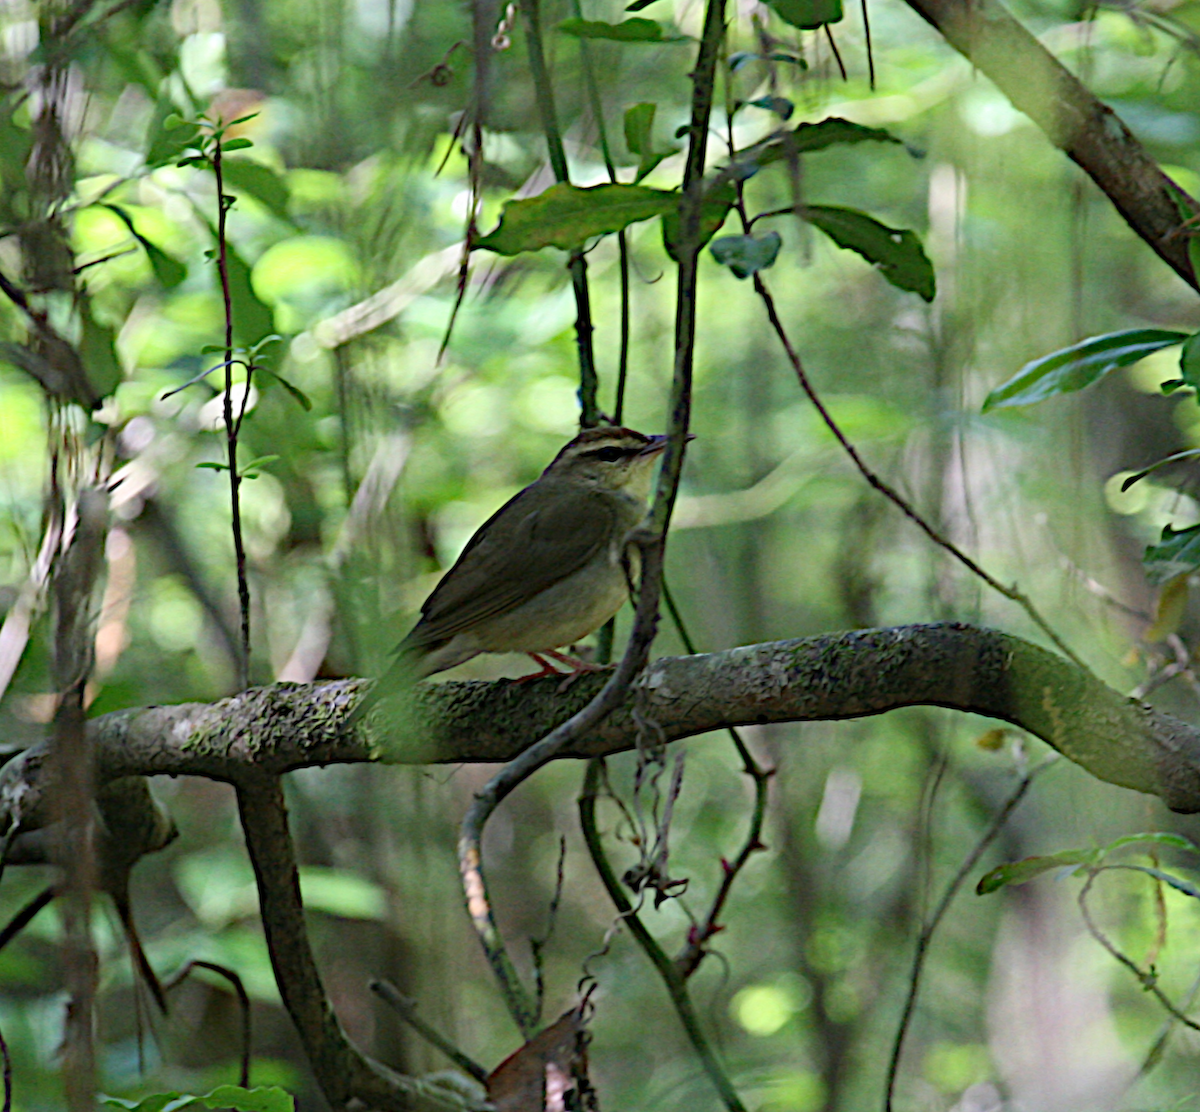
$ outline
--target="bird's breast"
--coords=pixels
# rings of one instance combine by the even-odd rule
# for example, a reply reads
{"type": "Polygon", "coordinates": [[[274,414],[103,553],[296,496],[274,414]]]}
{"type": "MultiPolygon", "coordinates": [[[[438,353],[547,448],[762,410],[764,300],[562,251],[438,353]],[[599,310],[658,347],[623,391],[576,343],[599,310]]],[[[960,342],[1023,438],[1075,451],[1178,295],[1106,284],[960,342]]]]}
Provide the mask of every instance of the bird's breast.
{"type": "Polygon", "coordinates": [[[609,547],[598,554],[596,559],[509,612],[483,622],[472,631],[481,650],[487,652],[542,652],[578,642],[599,628],[619,610],[628,596],[626,577],[618,555],[609,547]]]}

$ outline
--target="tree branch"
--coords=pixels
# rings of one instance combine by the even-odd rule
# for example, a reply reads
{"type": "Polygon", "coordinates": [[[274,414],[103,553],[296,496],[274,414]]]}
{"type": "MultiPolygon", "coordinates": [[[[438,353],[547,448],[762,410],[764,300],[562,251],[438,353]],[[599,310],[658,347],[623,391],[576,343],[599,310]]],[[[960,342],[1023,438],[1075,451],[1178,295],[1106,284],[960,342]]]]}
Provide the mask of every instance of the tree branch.
{"type": "Polygon", "coordinates": [[[1183,219],[1176,199],[1189,200],[1192,213],[1200,209],[1160,168],[1118,116],[1100,101],[996,0],[906,0],[912,8],[941,33],[945,39],[997,85],[1014,106],[1030,117],[1053,143],[1081,167],[1112,202],[1133,229],[1190,287],[1200,289],[1188,255],[1188,236],[1179,232],[1183,219]]]}
{"type": "Polygon", "coordinates": [[[257,882],[264,933],[280,993],[297,1029],[311,1065],[324,1094],[334,1108],[344,1108],[353,1100],[382,1112],[464,1112],[471,1103],[448,1089],[398,1074],[361,1054],[345,1036],[326,997],[308,938],[296,864],[281,784],[277,777],[259,772],[241,777],[237,788],[240,817],[257,882]]]}
{"type": "MultiPolygon", "coordinates": [[[[1127,697],[1052,653],[1012,635],[956,623],[938,623],[840,633],[748,646],[702,655],[653,660],[617,710],[564,747],[558,757],[591,757],[633,749],[639,728],[633,717],[652,719],[670,741],[738,724],[853,719],[913,705],[936,705],[992,717],[1030,731],[1101,780],[1159,796],[1177,812],[1200,812],[1200,730],[1170,715],[1127,697]]],[[[386,703],[352,728],[346,722],[369,684],[362,680],[270,685],[216,703],[137,708],[113,712],[88,721],[100,782],[127,775],[197,775],[235,783],[249,776],[324,764],[371,761],[407,764],[508,761],[587,703],[606,680],[603,676],[584,676],[562,695],[554,678],[517,687],[505,681],[418,684],[406,711],[404,737],[388,737],[383,730],[386,703]]],[[[33,824],[47,788],[46,750],[36,745],[0,769],[0,820],[12,816],[33,824]]]]}

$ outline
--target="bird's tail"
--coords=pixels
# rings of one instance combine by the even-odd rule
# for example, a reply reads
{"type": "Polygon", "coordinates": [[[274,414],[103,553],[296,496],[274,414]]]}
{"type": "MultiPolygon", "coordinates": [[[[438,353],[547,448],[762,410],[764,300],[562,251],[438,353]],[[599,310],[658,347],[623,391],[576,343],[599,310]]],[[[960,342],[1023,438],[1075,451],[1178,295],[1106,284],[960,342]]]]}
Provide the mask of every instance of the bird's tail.
{"type": "Polygon", "coordinates": [[[425,674],[421,668],[422,648],[408,643],[407,638],[395,651],[393,660],[387,669],[362,696],[347,718],[347,726],[353,727],[360,723],[382,701],[408,688],[425,674]]]}

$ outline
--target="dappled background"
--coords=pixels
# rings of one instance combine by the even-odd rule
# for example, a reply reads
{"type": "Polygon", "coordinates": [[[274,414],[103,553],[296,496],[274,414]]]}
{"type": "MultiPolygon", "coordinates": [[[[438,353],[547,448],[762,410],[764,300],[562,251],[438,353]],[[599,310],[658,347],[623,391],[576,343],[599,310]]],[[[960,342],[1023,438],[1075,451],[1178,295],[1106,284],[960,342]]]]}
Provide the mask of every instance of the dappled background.
{"type": "MultiPolygon", "coordinates": [[[[252,682],[375,674],[471,531],[543,467],[579,424],[573,306],[562,252],[476,257],[448,340],[471,191],[455,135],[473,80],[468,6],[425,0],[165,0],[127,6],[88,35],[70,66],[76,185],[68,227],[90,296],[91,331],[121,381],[99,417],[121,431],[91,711],[220,697],[233,691],[238,624],[226,477],[201,465],[221,460],[219,374],[177,390],[219,358],[223,314],[212,261],[213,177],[176,163],[171,115],[254,116],[230,133],[253,141],[229,175],[236,318],[247,337],[282,336],[250,397],[242,450],[257,476],[242,487],[253,611],[252,682]]],[[[1120,491],[1122,475],[1200,441],[1200,411],[1191,393],[1162,397],[1158,383],[1178,375],[1174,347],[1069,398],[981,415],[983,397],[1029,360],[1094,333],[1135,326],[1200,327],[1196,297],[1131,233],[1096,189],[978,73],[897,0],[872,3],[873,92],[860,11],[832,27],[846,78],[824,33],[795,31],[753,2],[732,6],[734,46],[755,51],[764,28],[804,62],[750,63],[735,74],[728,99],[789,98],[797,121],[840,116],[904,140],[837,147],[802,158],[799,187],[808,202],[851,206],[920,235],[938,275],[933,303],[891,286],[862,259],[787,216],[771,220],[784,245],[768,279],[813,382],[862,454],[928,518],[1004,583],[1017,582],[1101,677],[1128,691],[1183,654],[1200,628],[1185,607],[1159,614],[1139,558],[1164,525],[1200,522],[1186,464],[1120,491]]],[[[870,1107],[879,1097],[920,922],[1042,745],[948,711],[910,710],[867,721],[747,730],[752,749],[774,767],[766,843],[738,884],[693,995],[750,1107],[792,1112],[870,1107]]],[[[702,267],[693,431],[667,562],[668,583],[701,650],[856,627],[953,618],[1040,637],[1023,613],[970,577],[865,484],[804,398],[751,289],[706,253],[702,267]]],[[[1167,1017],[1085,930],[1073,901],[1080,881],[1054,876],[981,898],[971,892],[980,864],[936,937],[897,1089],[899,1108],[1161,1108],[1195,1095],[1200,1039],[1178,1029],[1149,1073],[1137,1077],[1167,1017]]],[[[447,1066],[368,993],[368,979],[387,977],[419,1001],[422,1014],[490,1068],[519,1044],[462,908],[453,846],[459,818],[489,769],[361,767],[304,771],[286,781],[311,929],[328,990],[348,1033],[377,1058],[417,1074],[447,1066]]],[[[567,1007],[585,969],[598,980],[592,1066],[606,1108],[713,1107],[714,1097],[645,958],[620,931],[576,830],[580,768],[567,761],[543,771],[496,813],[486,843],[499,919],[527,970],[528,939],[545,935],[562,837],[566,888],[546,958],[549,1014],[567,1007]]],[[[288,1085],[306,1110],[323,1108],[273,984],[230,787],[192,780],[154,783],[181,836],[134,871],[134,907],[151,962],[165,975],[198,958],[235,968],[253,998],[254,1082],[288,1085]]],[[[1016,14],[1118,111],[1182,187],[1200,196],[1196,3],[1117,6],[1021,3],[1016,14]]],[[[51,712],[46,612],[34,603],[47,453],[42,391],[17,366],[0,361],[1,740],[12,751],[41,737],[51,712]]],[[[99,1035],[103,1089],[121,1096],[235,1079],[240,1017],[227,984],[197,977],[175,991],[172,1017],[153,1021],[108,908],[95,923],[103,961],[99,1035]]],[[[690,740],[669,868],[689,889],[645,918],[676,949],[744,837],[752,791],[727,737],[690,740]]],[[[0,1028],[13,1053],[18,1110],[55,1109],[62,1003],[53,906],[0,953],[0,1028]]],[[[1062,762],[1039,779],[984,863],[1108,841],[1130,831],[1196,826],[1062,762]]],[[[625,423],[661,432],[671,371],[674,275],[656,219],[629,229],[632,323],[625,423]]],[[[1195,990],[1197,903],[1139,877],[1103,878],[1095,914],[1177,1001],[1195,990]]],[[[491,229],[504,200],[551,184],[518,29],[492,59],[480,228],[491,229]]],[[[638,160],[623,144],[622,115],[634,103],[656,103],[655,149],[679,148],[692,45],[592,43],[611,151],[628,181],[638,160]]],[[[575,9],[547,1],[544,17],[568,156],[578,185],[607,180],[572,38],[553,29],[575,9]]],[[[611,236],[588,252],[603,408],[614,406],[621,293],[611,236]]],[[[31,112],[17,90],[0,112],[0,236],[21,223],[31,112]]],[[[0,78],[16,87],[45,50],[31,4],[10,0],[0,10],[0,78]]],[[[0,896],[5,921],[48,882],[39,870],[8,870],[0,896]]],[[[788,206],[793,188],[781,163],[747,184],[756,209],[788,206]]],[[[699,3],[661,0],[644,13],[685,35],[699,34],[699,3]]],[[[1154,691],[1161,705],[1195,721],[1200,702],[1186,674],[1154,691]]],[[[735,117],[743,145],[779,125],[770,107],[746,106],[735,117]]],[[[444,678],[521,675],[519,658],[476,660],[444,678]]],[[[682,159],[670,152],[645,181],[672,188],[682,159]]],[[[618,812],[601,805],[601,824],[620,863],[618,812]]],[[[628,790],[632,756],[610,762],[615,789],[628,790]]],[[[619,6],[587,0],[586,17],[618,19],[619,6]]],[[[21,321],[4,301],[0,329],[15,339],[21,321]]],[[[0,268],[17,272],[11,239],[0,238],[0,268]]],[[[666,622],[655,651],[682,651],[666,622]]]]}

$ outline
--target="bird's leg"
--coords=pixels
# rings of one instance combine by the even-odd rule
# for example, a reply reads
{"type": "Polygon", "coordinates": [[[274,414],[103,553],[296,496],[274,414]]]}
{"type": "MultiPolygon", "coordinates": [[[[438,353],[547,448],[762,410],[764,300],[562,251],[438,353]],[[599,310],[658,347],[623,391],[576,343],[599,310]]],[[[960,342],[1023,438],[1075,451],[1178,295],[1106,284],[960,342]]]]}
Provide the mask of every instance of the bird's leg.
{"type": "MultiPolygon", "coordinates": [[[[562,676],[542,655],[534,653],[527,653],[533,660],[541,666],[541,670],[512,680],[513,685],[523,684],[530,681],[550,676],[562,676]]],[[[544,655],[558,655],[552,653],[548,653],[544,655]]]]}
{"type": "Polygon", "coordinates": [[[561,693],[565,690],[576,680],[584,674],[609,670],[613,668],[613,664],[603,664],[587,661],[549,649],[544,655],[552,658],[567,667],[571,670],[557,690],[561,693]]]}

